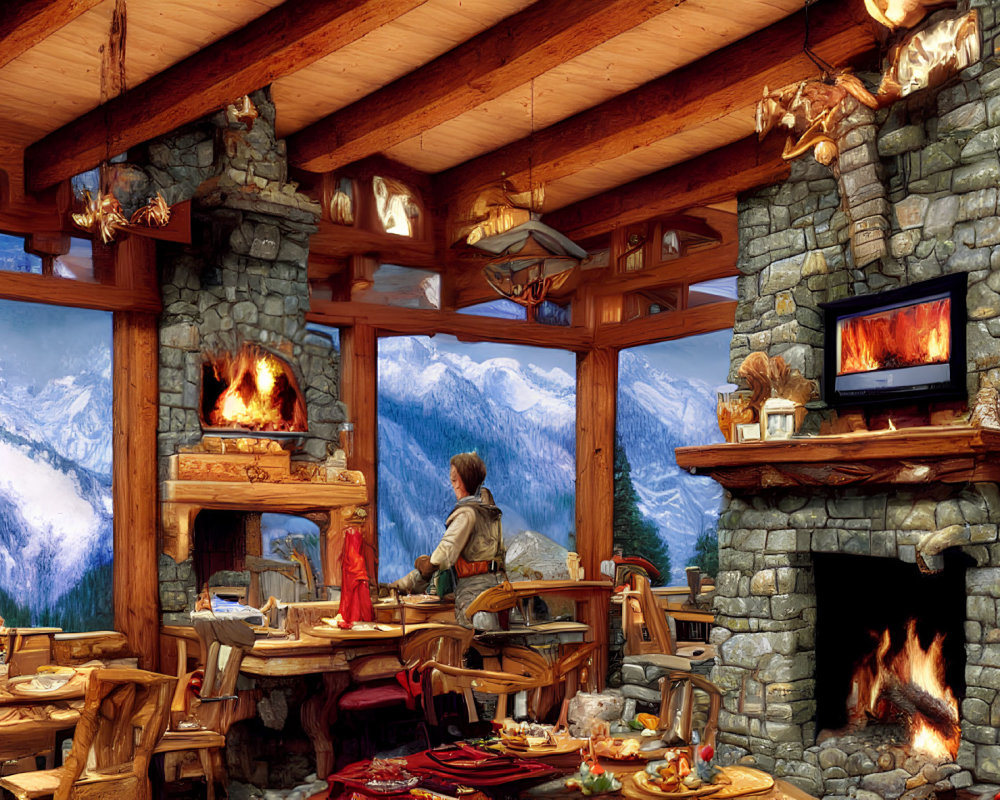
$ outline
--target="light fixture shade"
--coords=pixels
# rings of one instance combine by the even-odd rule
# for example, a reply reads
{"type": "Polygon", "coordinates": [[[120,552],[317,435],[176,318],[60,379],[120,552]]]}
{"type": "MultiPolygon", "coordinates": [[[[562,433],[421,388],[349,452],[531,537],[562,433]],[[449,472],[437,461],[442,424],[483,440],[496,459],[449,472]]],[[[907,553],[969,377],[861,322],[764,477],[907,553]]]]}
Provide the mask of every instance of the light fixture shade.
{"type": "Polygon", "coordinates": [[[587,256],[586,251],[560,232],[536,220],[530,220],[500,234],[480,239],[472,245],[495,256],[483,267],[483,274],[490,286],[502,296],[533,309],[544,300],[547,294],[561,287],[581,260],[587,256]]]}

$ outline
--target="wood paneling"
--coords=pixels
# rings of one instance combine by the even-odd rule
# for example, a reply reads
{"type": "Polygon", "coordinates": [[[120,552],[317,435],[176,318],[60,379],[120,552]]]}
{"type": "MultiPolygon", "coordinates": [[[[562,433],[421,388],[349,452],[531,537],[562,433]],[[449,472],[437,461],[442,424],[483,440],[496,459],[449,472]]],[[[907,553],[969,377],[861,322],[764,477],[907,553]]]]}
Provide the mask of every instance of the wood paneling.
{"type": "MultiPolygon", "coordinates": [[[[600,562],[613,556],[613,520],[614,454],[618,367],[618,351],[610,348],[599,348],[577,357],[576,491],[576,545],[587,580],[601,579],[600,562]]],[[[607,670],[607,596],[595,594],[584,621],[591,625],[598,647],[594,655],[594,675],[602,687],[607,670]]]]}
{"type": "MultiPolygon", "coordinates": [[[[114,577],[115,628],[124,633],[144,669],[158,669],[159,619],[157,520],[157,461],[156,444],[158,417],[158,324],[156,315],[135,312],[117,312],[114,317],[113,443],[114,577]]],[[[149,259],[155,258],[151,242],[143,256],[149,259]]]]}
{"type": "Polygon", "coordinates": [[[759,143],[755,135],[731,145],[707,153],[684,163],[625,184],[600,196],[576,203],[545,216],[544,221],[571,238],[580,240],[606,232],[615,227],[675,213],[697,206],[720,202],[756,187],[781,182],[787,178],[791,168],[780,158],[783,144],[778,137],[770,137],[759,143]]]}
{"type": "Polygon", "coordinates": [[[0,68],[43,40],[51,33],[102,1],[103,0],[7,0],[0,9],[0,68]]]}
{"type": "MultiPolygon", "coordinates": [[[[803,53],[804,11],[771,26],[756,35],[719,50],[687,66],[486,155],[441,174],[439,184],[443,197],[464,197],[503,174],[517,187],[550,183],[592,165],[621,156],[652,143],[700,127],[740,107],[753,107],[765,86],[780,86],[815,75],[817,66],[803,53]]],[[[871,22],[860,3],[828,0],[809,8],[810,44],[820,56],[839,66],[874,47],[876,43],[871,22]]]]}
{"type": "Polygon", "coordinates": [[[27,185],[35,191],[91,168],[102,160],[214,111],[246,93],[265,86],[279,76],[295,70],[363,36],[418,4],[421,0],[346,0],[337,4],[320,0],[289,0],[240,29],[45,137],[26,151],[27,185]]]}
{"type": "Polygon", "coordinates": [[[307,127],[288,139],[291,163],[312,171],[328,171],[379,152],[472,109],[670,8],[674,0],[574,0],[571,14],[562,0],[541,0],[426,65],[361,100],[307,127]]]}

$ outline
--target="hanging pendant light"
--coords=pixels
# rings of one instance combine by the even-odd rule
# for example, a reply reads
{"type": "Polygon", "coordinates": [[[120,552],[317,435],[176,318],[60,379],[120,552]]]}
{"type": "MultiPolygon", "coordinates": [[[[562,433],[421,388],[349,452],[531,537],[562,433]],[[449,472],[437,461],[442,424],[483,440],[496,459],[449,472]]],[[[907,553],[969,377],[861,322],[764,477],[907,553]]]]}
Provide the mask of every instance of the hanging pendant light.
{"type": "Polygon", "coordinates": [[[535,310],[550,294],[563,286],[574,270],[587,255],[585,250],[557,230],[537,220],[529,220],[502,233],[480,239],[472,246],[494,255],[483,268],[483,275],[487,282],[499,295],[527,307],[529,320],[534,318],[535,310]]]}

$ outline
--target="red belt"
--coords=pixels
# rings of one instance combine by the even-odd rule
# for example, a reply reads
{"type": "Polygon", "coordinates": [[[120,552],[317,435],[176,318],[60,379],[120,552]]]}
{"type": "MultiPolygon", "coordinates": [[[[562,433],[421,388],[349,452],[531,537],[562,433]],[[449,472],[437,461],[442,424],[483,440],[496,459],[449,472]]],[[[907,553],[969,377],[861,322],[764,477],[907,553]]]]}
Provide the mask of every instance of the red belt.
{"type": "Polygon", "coordinates": [[[494,562],[486,560],[470,562],[460,556],[454,564],[455,573],[459,579],[485,574],[491,571],[491,566],[494,562]]]}

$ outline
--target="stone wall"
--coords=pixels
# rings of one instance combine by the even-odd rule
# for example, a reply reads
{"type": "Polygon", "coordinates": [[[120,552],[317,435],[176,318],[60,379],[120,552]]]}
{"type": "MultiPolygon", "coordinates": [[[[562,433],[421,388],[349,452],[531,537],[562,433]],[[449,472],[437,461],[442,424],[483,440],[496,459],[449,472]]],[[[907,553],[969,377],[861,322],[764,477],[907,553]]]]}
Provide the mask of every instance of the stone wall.
{"type": "MultiPolygon", "coordinates": [[[[993,484],[882,491],[871,489],[752,493],[728,495],[719,526],[720,564],[716,596],[718,663],[711,676],[727,692],[721,718],[720,755],[730,762],[748,760],[815,793],[838,798],[870,791],[881,797],[917,797],[918,787],[960,788],[978,781],[1000,783],[1000,539],[1000,488],[993,484]],[[954,524],[959,546],[972,560],[966,572],[967,607],[964,625],[967,693],[961,703],[962,742],[956,762],[920,779],[897,764],[879,764],[879,753],[832,753],[816,744],[815,667],[816,597],[812,566],[814,553],[844,553],[914,562],[925,538],[954,524]]],[[[984,59],[939,92],[912,97],[878,113],[877,166],[887,188],[888,256],[860,269],[854,266],[849,249],[849,226],[834,173],[807,157],[793,164],[790,180],[740,199],[739,207],[740,255],[739,300],[731,352],[732,376],[751,350],[779,354],[808,378],[820,379],[823,337],[819,302],[875,292],[954,272],[968,272],[968,389],[971,398],[982,386],[1000,386],[1000,212],[997,195],[1000,182],[1000,68],[992,52],[998,35],[996,5],[974,1],[982,16],[984,59]]],[[[826,412],[822,403],[814,403],[804,431],[815,432],[826,412]]]]}
{"type": "MultiPolygon", "coordinates": [[[[327,455],[327,443],[336,441],[337,425],[345,419],[344,406],[338,401],[339,357],[329,336],[306,330],[305,315],[309,305],[307,270],[309,236],[317,230],[320,207],[288,181],[284,142],[274,135],[274,107],[266,90],[251,95],[258,115],[249,126],[228,110],[150,144],[139,163],[120,168],[139,197],[158,190],[172,203],[193,198],[191,246],[162,243],[158,248],[163,304],[160,333],[158,450],[161,480],[167,477],[167,460],[180,446],[196,443],[201,437],[199,409],[203,364],[207,353],[237,352],[245,342],[262,344],[288,361],[305,396],[310,436],[298,456],[320,460],[327,455]]],[[[177,565],[167,556],[160,556],[160,601],[165,620],[181,621],[193,607],[196,586],[190,560],[177,565]]]]}

